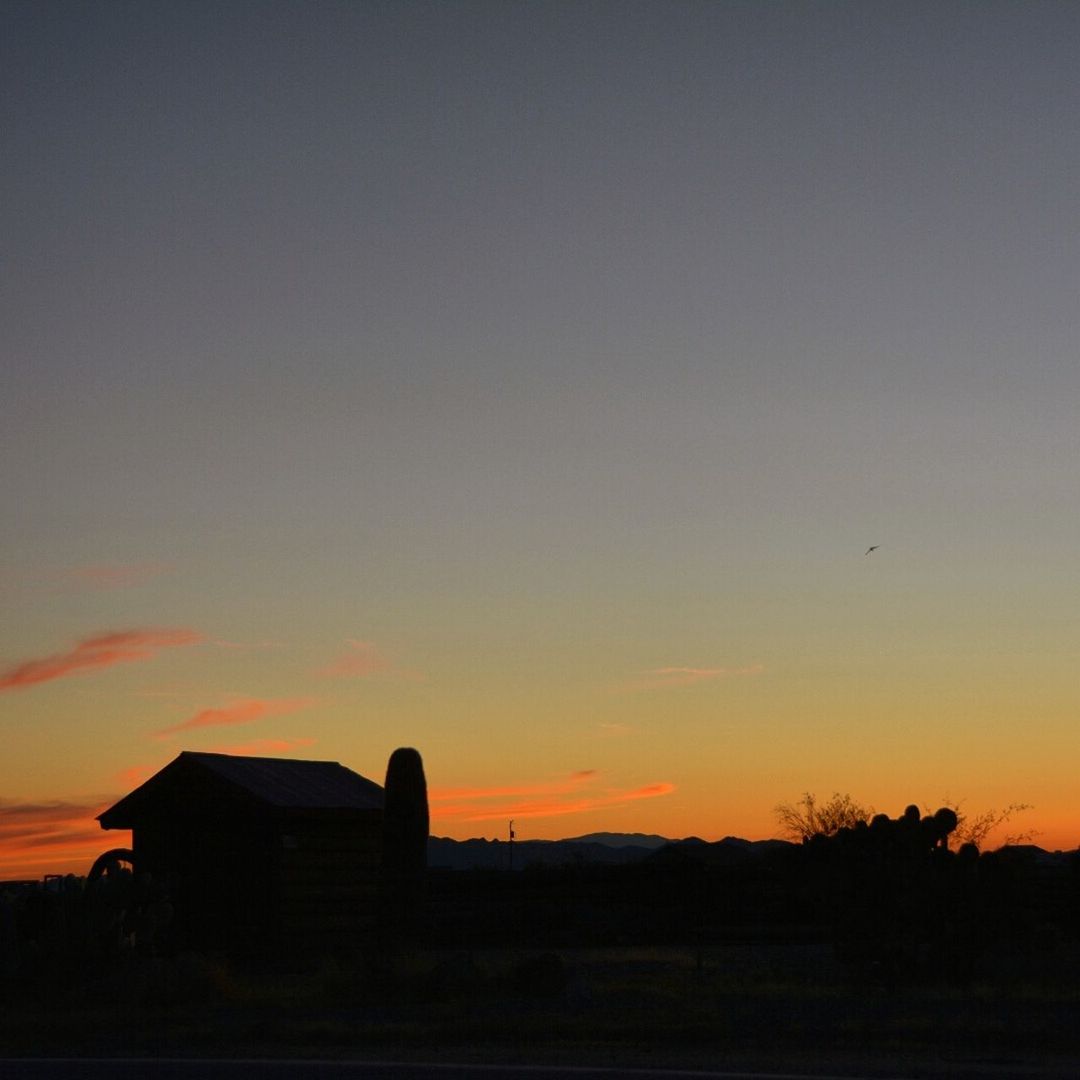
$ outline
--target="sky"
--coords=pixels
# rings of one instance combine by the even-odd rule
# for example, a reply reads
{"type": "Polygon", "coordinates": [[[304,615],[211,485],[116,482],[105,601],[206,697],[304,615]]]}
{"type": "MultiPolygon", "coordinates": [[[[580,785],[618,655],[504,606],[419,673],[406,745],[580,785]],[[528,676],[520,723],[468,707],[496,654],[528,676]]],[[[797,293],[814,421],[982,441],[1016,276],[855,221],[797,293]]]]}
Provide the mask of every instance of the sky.
{"type": "Polygon", "coordinates": [[[336,760],[379,782],[395,746],[416,746],[426,762],[434,834],[539,839],[606,831],[759,838],[777,835],[776,804],[841,791],[888,814],[955,801],[971,811],[1028,802],[1021,824],[1049,849],[1080,844],[1080,792],[1075,783],[1080,655],[1080,336],[1080,80],[1080,7],[1066,2],[596,2],[0,2],[0,838],[0,878],[80,871],[128,835],[101,832],[92,817],[186,749],[336,760]]]}

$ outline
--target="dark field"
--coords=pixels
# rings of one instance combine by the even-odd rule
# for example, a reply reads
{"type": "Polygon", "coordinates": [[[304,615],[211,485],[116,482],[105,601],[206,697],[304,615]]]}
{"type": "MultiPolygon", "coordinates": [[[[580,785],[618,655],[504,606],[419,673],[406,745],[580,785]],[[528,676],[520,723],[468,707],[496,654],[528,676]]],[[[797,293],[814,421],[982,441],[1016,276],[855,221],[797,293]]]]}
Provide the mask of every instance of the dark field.
{"type": "Polygon", "coordinates": [[[301,1058],[614,1065],[893,1076],[1080,1075],[1080,865],[1074,857],[1047,862],[1031,849],[987,855],[891,844],[887,826],[873,833],[737,858],[717,844],[662,851],[635,866],[535,866],[523,871],[430,872],[413,921],[389,920],[364,938],[332,937],[322,959],[300,949],[285,926],[275,934],[235,933],[232,953],[196,946],[180,915],[155,929],[153,893],[142,902],[126,876],[89,886],[71,880],[55,893],[24,893],[9,904],[0,1018],[0,1055],[301,1058]]]}
{"type": "Polygon", "coordinates": [[[964,988],[906,986],[895,990],[853,984],[834,960],[829,944],[746,942],[712,946],[700,951],[673,947],[537,950],[500,948],[462,952],[417,952],[378,966],[339,961],[302,975],[256,976],[222,961],[188,954],[166,959],[132,956],[106,974],[61,985],[39,985],[22,1000],[9,1000],[0,1018],[0,1053],[9,1056],[153,1056],[326,1057],[675,1066],[708,1068],[837,1069],[839,1063],[885,1075],[929,1075],[935,1069],[987,1064],[1018,1076],[1025,1067],[1053,1068],[1067,1076],[1080,1055],[1080,986],[1077,949],[1046,941],[1038,949],[1002,950],[987,960],[988,975],[964,988]]]}

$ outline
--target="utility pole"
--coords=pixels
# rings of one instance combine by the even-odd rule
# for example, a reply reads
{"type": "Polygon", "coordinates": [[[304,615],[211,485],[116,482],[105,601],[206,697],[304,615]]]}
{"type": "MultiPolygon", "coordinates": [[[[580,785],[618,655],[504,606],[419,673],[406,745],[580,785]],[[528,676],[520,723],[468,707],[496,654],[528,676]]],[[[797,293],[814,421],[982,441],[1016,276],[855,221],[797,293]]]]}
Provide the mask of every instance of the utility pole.
{"type": "Polygon", "coordinates": [[[514,821],[512,818],[509,823],[509,869],[513,871],[513,848],[515,836],[515,832],[513,827],[514,821]]]}

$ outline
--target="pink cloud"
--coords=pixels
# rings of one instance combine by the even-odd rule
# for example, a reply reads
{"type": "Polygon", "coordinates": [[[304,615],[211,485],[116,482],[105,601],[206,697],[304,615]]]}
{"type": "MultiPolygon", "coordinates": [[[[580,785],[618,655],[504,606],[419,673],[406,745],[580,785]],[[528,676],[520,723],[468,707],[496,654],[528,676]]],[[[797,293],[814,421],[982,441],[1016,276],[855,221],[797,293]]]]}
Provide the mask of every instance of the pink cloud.
{"type": "Polygon", "coordinates": [[[354,639],[348,639],[348,649],[334,661],[318,670],[318,674],[331,677],[358,678],[366,678],[377,675],[385,675],[419,682],[423,677],[420,673],[399,668],[372,642],[354,639]]]}
{"type": "Polygon", "coordinates": [[[64,572],[63,579],[70,583],[89,588],[108,589],[130,587],[140,585],[156,577],[172,572],[174,568],[171,564],[159,562],[145,562],[128,564],[112,563],[90,564],[73,567],[64,572]]]}
{"type": "Polygon", "coordinates": [[[429,793],[432,820],[456,819],[466,821],[477,821],[564,816],[614,807],[641,799],[661,797],[674,792],[675,784],[660,782],[629,790],[607,789],[591,792],[586,790],[599,776],[593,769],[563,779],[543,784],[483,788],[438,790],[429,793]]]}
{"type": "Polygon", "coordinates": [[[268,716],[289,714],[317,704],[316,698],[259,699],[255,698],[242,698],[220,707],[203,709],[185,721],[158,731],[157,736],[164,737],[183,731],[211,727],[251,723],[268,716]]]}
{"type": "Polygon", "coordinates": [[[77,672],[111,667],[117,664],[152,658],[162,648],[195,644],[203,640],[202,635],[192,630],[184,629],[146,629],[108,633],[82,641],[68,652],[23,662],[0,676],[0,691],[18,689],[64,677],[77,672]]]}
{"type": "Polygon", "coordinates": [[[721,680],[733,677],[758,675],[764,671],[764,666],[760,663],[738,668],[721,667],[705,668],[685,666],[670,666],[653,669],[644,673],[637,679],[621,688],[627,691],[642,691],[683,687],[721,680]]]}
{"type": "Polygon", "coordinates": [[[319,670],[322,675],[338,677],[366,677],[390,670],[391,666],[389,662],[380,652],[373,642],[350,639],[348,643],[349,649],[336,660],[319,670]]]}

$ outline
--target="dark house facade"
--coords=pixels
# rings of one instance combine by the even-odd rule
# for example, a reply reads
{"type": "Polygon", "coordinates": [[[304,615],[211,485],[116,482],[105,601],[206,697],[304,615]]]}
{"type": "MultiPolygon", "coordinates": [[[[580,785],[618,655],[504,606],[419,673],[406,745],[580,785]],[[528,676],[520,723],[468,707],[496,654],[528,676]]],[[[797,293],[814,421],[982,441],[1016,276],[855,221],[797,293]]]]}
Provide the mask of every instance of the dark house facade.
{"type": "Polygon", "coordinates": [[[103,829],[131,829],[135,871],[165,885],[174,909],[172,936],[176,947],[223,951],[258,958],[310,958],[364,943],[375,928],[383,814],[383,787],[337,763],[182,752],[176,759],[97,818],[103,829]]]}

